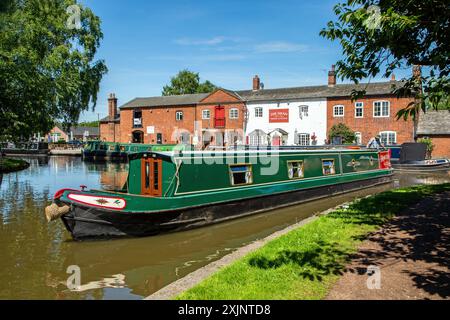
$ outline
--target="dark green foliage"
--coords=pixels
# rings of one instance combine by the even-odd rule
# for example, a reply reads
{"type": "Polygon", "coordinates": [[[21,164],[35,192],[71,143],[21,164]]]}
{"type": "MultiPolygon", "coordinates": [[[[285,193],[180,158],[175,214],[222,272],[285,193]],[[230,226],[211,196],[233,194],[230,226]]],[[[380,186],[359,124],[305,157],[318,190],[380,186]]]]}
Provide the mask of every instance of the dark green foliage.
{"type": "Polygon", "coordinates": [[[356,138],[355,133],[349,127],[342,123],[338,123],[340,124],[333,125],[330,130],[330,139],[331,141],[333,137],[342,137],[343,144],[344,143],[354,143],[356,138]]]}
{"type": "Polygon", "coordinates": [[[186,69],[179,72],[176,76],[171,78],[171,84],[164,86],[162,93],[163,96],[178,95],[200,93],[209,93],[215,90],[216,86],[207,80],[201,84],[199,74],[186,69]]]}
{"type": "Polygon", "coordinates": [[[102,36],[99,19],[91,10],[79,5],[81,28],[69,28],[67,23],[72,13],[66,11],[69,6],[76,4],[76,0],[12,0],[0,10],[0,139],[26,140],[34,133],[46,134],[57,121],[61,121],[66,129],[77,122],[81,112],[95,108],[100,81],[107,70],[105,63],[94,58],[102,36]]]}
{"type": "Polygon", "coordinates": [[[29,163],[23,160],[19,159],[14,159],[3,157],[0,156],[0,174],[18,171],[25,169],[29,167],[29,163]]]}
{"type": "MultiPolygon", "coordinates": [[[[398,68],[411,68],[415,65],[426,67],[427,74],[423,74],[421,79],[412,76],[404,80],[404,85],[392,88],[398,96],[414,96],[417,100],[404,109],[398,112],[397,117],[402,118],[415,117],[420,110],[426,111],[426,100],[432,108],[437,109],[441,101],[450,90],[450,31],[450,5],[448,1],[434,0],[411,1],[407,0],[348,0],[335,6],[334,11],[337,17],[337,22],[330,21],[320,34],[331,40],[338,40],[342,46],[344,58],[337,62],[337,71],[339,76],[344,79],[349,79],[357,83],[364,78],[370,78],[380,75],[387,78],[398,68]]],[[[364,94],[364,90],[354,92],[353,97],[358,98],[364,94]]]]}

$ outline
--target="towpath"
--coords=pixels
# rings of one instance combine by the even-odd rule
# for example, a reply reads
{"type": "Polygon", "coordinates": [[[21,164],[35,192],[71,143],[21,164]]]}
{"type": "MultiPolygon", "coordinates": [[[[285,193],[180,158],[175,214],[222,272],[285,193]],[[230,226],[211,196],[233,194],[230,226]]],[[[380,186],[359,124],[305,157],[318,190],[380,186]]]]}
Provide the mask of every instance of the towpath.
{"type": "Polygon", "coordinates": [[[450,192],[445,192],[425,199],[409,209],[404,211],[389,222],[379,231],[374,233],[361,245],[357,254],[353,257],[344,274],[332,289],[326,299],[450,299],[450,272],[449,268],[450,256],[450,192]],[[368,266],[374,266],[372,273],[367,275],[368,266]]]}

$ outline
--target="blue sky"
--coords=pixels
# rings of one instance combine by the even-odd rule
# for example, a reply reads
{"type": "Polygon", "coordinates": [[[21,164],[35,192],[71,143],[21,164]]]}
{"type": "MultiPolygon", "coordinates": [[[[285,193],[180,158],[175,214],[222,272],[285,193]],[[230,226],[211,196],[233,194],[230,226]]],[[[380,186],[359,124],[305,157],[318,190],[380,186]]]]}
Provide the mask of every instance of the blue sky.
{"type": "MultiPolygon", "coordinates": [[[[102,80],[96,111],[83,114],[80,120],[97,120],[97,116],[104,117],[107,113],[107,94],[115,92],[121,105],[136,97],[155,96],[161,95],[162,89],[179,70],[187,68],[200,74],[202,80],[209,80],[218,86],[230,89],[251,89],[253,75],[258,74],[266,88],[274,88],[325,84],[327,80],[327,69],[341,57],[340,46],[319,36],[320,30],[334,17],[332,9],[337,0],[283,1],[246,0],[210,1],[159,1],[137,0],[122,1],[114,0],[80,0],[81,3],[91,8],[101,19],[104,36],[97,58],[105,60],[110,72],[102,80]]],[[[409,74],[404,71],[397,74],[397,78],[409,74]]]]}

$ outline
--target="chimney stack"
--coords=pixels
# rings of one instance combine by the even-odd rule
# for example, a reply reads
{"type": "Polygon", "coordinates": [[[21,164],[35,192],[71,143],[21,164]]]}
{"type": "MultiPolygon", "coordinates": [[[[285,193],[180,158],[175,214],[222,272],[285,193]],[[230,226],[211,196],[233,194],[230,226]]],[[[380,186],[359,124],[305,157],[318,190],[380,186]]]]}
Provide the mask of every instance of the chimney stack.
{"type": "Polygon", "coordinates": [[[254,75],[256,76],[253,79],[253,91],[257,91],[260,90],[261,86],[260,81],[260,79],[258,75],[254,75]]]}
{"type": "Polygon", "coordinates": [[[392,82],[396,81],[396,77],[395,74],[392,74],[391,76],[391,80],[392,82]]]}
{"type": "Polygon", "coordinates": [[[117,99],[114,93],[110,93],[108,100],[108,114],[110,118],[111,119],[115,119],[117,116],[117,99]]]}
{"type": "Polygon", "coordinates": [[[334,87],[336,84],[336,78],[335,65],[332,65],[331,69],[328,73],[328,86],[330,87],[334,87]]]}

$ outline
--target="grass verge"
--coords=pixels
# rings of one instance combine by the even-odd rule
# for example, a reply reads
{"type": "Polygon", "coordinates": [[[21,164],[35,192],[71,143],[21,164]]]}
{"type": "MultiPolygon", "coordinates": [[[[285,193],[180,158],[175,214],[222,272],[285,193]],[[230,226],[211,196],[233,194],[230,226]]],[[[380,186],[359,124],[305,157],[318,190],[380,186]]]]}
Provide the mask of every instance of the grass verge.
{"type": "Polygon", "coordinates": [[[179,295],[176,299],[208,300],[228,299],[323,299],[342,273],[349,260],[351,254],[357,251],[358,246],[369,233],[376,230],[389,219],[409,206],[430,195],[450,190],[450,184],[419,186],[393,190],[355,201],[346,208],[339,209],[268,243],[264,246],[221,270],[189,290],[179,295]]]}
{"type": "Polygon", "coordinates": [[[29,163],[23,160],[19,159],[14,159],[2,157],[1,159],[0,157],[0,173],[8,173],[18,171],[25,169],[29,167],[29,163]]]}

